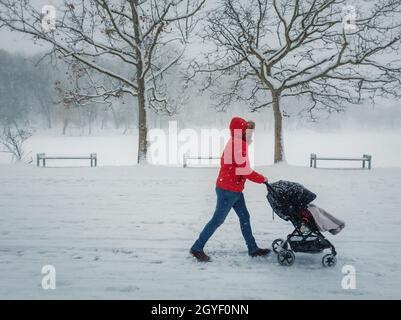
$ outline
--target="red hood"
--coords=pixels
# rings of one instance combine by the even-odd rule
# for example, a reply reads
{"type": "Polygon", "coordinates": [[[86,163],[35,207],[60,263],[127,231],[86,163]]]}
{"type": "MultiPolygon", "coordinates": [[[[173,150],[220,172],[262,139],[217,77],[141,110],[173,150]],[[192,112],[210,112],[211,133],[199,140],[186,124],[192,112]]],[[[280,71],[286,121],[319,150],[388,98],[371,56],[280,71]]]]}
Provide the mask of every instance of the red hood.
{"type": "Polygon", "coordinates": [[[248,125],[247,121],[239,117],[233,117],[230,123],[229,129],[230,128],[231,137],[234,137],[234,130],[241,130],[242,136],[242,138],[244,138],[246,133],[247,125],[248,125]]]}

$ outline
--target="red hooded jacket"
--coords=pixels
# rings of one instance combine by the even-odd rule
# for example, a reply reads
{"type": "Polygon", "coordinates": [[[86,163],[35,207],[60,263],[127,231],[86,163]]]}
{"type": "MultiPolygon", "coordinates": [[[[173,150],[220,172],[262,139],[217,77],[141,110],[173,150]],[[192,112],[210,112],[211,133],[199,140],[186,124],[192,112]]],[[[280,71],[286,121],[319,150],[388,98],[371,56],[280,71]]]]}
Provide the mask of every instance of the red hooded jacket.
{"type": "Polygon", "coordinates": [[[216,186],[222,189],[237,192],[241,192],[243,191],[246,178],[257,183],[262,183],[265,181],[265,177],[250,168],[248,153],[248,147],[246,141],[246,137],[247,121],[238,117],[234,117],[230,123],[230,129],[231,137],[226,146],[225,147],[221,160],[221,168],[216,182],[216,186]]]}

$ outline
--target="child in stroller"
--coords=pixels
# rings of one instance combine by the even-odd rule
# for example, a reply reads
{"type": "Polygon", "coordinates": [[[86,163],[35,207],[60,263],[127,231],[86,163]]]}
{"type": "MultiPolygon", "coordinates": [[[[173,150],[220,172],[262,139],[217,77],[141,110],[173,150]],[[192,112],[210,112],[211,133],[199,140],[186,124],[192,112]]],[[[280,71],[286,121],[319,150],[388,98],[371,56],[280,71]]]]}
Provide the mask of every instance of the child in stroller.
{"type": "Polygon", "coordinates": [[[294,252],[315,253],[320,253],[326,249],[330,249],[331,253],[324,255],[322,259],[323,266],[330,267],[336,265],[336,257],[337,253],[334,246],[323,236],[321,232],[328,231],[333,234],[336,234],[344,228],[345,223],[331,215],[323,209],[311,203],[316,197],[316,195],[298,183],[281,180],[270,184],[266,183],[268,191],[267,198],[273,210],[279,217],[286,221],[290,221],[295,227],[294,231],[288,235],[286,240],[280,239],[274,240],[272,246],[273,250],[277,255],[278,261],[280,265],[289,266],[293,264],[295,260],[294,252]]]}

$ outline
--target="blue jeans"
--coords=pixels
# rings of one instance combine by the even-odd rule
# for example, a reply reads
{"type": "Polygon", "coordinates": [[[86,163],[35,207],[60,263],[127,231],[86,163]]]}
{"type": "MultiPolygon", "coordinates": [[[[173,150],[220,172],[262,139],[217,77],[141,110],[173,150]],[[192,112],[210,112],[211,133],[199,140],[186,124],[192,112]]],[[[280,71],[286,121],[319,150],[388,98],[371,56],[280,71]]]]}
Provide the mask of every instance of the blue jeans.
{"type": "Polygon", "coordinates": [[[249,253],[252,253],[259,249],[252,234],[250,222],[250,215],[246,207],[244,196],[242,192],[233,192],[216,187],[217,199],[217,205],[213,216],[211,219],[206,225],[200,234],[199,237],[193,245],[192,250],[202,251],[206,243],[220,225],[222,225],[232,207],[238,216],[242,234],[245,240],[249,253]]]}

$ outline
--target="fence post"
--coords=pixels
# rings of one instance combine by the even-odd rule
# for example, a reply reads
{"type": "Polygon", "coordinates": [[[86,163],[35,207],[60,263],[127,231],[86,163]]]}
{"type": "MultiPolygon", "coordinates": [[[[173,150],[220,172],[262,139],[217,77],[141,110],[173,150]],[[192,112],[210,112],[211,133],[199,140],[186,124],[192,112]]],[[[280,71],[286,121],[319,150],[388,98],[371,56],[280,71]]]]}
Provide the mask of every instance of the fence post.
{"type": "Polygon", "coordinates": [[[90,156],[90,166],[92,167],[96,167],[97,165],[97,154],[95,153],[91,153],[90,156]]]}
{"type": "Polygon", "coordinates": [[[93,166],[96,167],[97,165],[97,154],[96,153],[92,153],[91,156],[93,160],[93,166]]]}
{"type": "Polygon", "coordinates": [[[37,166],[40,167],[40,161],[41,159],[44,164],[45,162],[44,163],[45,153],[37,153],[37,166]]]}
{"type": "Polygon", "coordinates": [[[363,163],[363,168],[365,168],[365,161],[369,162],[368,163],[368,169],[371,170],[371,160],[372,156],[370,155],[364,154],[363,157],[364,158],[363,163]]]}
{"type": "Polygon", "coordinates": [[[312,167],[316,168],[316,154],[311,154],[310,163],[310,167],[314,166],[312,167]]]}

